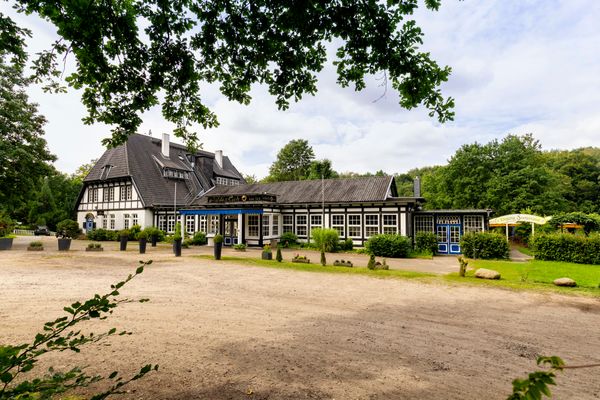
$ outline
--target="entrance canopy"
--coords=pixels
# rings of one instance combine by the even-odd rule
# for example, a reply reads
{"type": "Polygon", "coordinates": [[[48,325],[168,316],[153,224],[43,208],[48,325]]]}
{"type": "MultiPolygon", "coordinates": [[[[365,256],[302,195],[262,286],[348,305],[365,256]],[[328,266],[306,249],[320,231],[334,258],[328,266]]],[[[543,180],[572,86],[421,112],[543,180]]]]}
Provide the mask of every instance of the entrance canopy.
{"type": "Polygon", "coordinates": [[[494,218],[489,220],[489,225],[493,227],[494,226],[515,226],[521,223],[529,223],[541,225],[545,224],[552,217],[542,217],[534,215],[526,214],[512,214],[494,218]]]}
{"type": "Polygon", "coordinates": [[[182,215],[226,215],[249,214],[263,214],[263,209],[223,209],[219,210],[209,209],[192,209],[190,210],[181,210],[178,212],[182,215]]]}

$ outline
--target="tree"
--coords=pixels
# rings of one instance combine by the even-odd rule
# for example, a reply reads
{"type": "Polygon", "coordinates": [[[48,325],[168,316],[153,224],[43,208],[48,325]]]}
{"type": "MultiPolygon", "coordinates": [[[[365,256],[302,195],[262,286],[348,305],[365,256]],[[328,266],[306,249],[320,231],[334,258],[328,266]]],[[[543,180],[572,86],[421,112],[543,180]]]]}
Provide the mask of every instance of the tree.
{"type": "Polygon", "coordinates": [[[312,161],[309,168],[309,172],[307,176],[307,180],[315,180],[323,178],[328,179],[338,178],[339,174],[334,170],[333,170],[331,161],[327,159],[319,160],[312,161]]]}
{"type": "Polygon", "coordinates": [[[244,174],[243,177],[247,184],[251,184],[258,183],[258,179],[257,179],[256,175],[253,174],[249,175],[244,174]]]}
{"type": "Polygon", "coordinates": [[[30,103],[24,88],[30,83],[19,69],[8,65],[4,61],[4,57],[0,57],[0,208],[13,215],[23,209],[30,198],[33,191],[38,189],[39,181],[53,171],[49,163],[57,158],[49,152],[44,136],[43,126],[46,122],[45,118],[38,113],[37,104],[30,103]]]}
{"type": "MultiPolygon", "coordinates": [[[[418,1],[362,2],[357,1],[277,2],[262,0],[185,1],[134,1],[74,2],[40,2],[28,0],[14,0],[13,4],[19,12],[37,15],[55,25],[59,36],[50,49],[40,53],[33,62],[35,78],[46,81],[48,90],[60,90],[59,78],[64,67],[58,62],[72,55],[75,65],[74,72],[65,78],[68,85],[83,90],[82,100],[88,111],[85,123],[101,122],[114,126],[111,137],[104,144],[117,145],[139,129],[142,112],[161,104],[163,117],[177,125],[173,133],[192,145],[197,144],[197,134],[188,130],[193,123],[199,123],[205,128],[218,126],[217,116],[203,102],[201,86],[206,83],[217,83],[222,94],[228,99],[247,104],[251,101],[250,90],[254,84],[266,84],[279,109],[286,109],[291,99],[298,102],[304,95],[317,93],[316,75],[327,62],[327,46],[334,42],[338,45],[333,62],[337,69],[338,84],[361,90],[366,87],[365,75],[381,74],[387,83],[399,93],[401,107],[409,109],[422,105],[441,122],[453,119],[453,98],[443,98],[439,86],[448,79],[450,68],[440,66],[419,48],[423,41],[423,33],[411,17],[418,7],[418,1]]],[[[19,27],[7,16],[0,14],[0,53],[11,55],[13,65],[22,68],[26,61],[25,40],[32,33],[19,27]]],[[[425,7],[437,11],[442,0],[425,0],[425,7]]]]}
{"type": "Polygon", "coordinates": [[[74,178],[82,182],[89,173],[94,166],[98,160],[99,159],[92,159],[89,163],[85,163],[78,167],[77,169],[72,176],[74,178]]]}
{"type": "Polygon", "coordinates": [[[269,170],[269,175],[265,180],[269,182],[286,181],[302,180],[307,178],[309,174],[311,165],[315,157],[312,147],[309,145],[307,140],[299,139],[292,140],[285,145],[278,153],[276,161],[274,161],[269,170]]]}

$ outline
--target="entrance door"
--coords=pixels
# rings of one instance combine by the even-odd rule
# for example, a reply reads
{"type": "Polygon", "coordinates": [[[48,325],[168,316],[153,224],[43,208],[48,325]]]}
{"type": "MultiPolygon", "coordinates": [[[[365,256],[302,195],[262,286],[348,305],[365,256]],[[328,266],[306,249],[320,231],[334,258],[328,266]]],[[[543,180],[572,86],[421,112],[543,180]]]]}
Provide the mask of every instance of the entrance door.
{"type": "Polygon", "coordinates": [[[441,225],[437,225],[438,251],[439,254],[461,254],[460,243],[460,237],[461,237],[459,224],[445,224],[441,225]]]}
{"type": "Polygon", "coordinates": [[[237,218],[235,219],[225,219],[224,234],[225,232],[224,239],[224,245],[231,246],[238,243],[238,222],[237,218]]]}

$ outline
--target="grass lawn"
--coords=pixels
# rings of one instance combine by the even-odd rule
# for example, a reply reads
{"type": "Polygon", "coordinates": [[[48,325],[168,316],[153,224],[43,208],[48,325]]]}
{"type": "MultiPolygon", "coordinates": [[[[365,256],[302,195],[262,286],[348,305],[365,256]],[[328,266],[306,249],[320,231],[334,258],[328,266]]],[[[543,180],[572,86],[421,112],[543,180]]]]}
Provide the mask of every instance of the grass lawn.
{"type": "Polygon", "coordinates": [[[488,260],[469,260],[469,271],[464,279],[455,274],[446,275],[445,279],[457,282],[468,282],[474,284],[481,284],[493,286],[501,286],[518,289],[545,291],[553,291],[563,293],[575,293],[588,294],[600,298],[600,265],[592,265],[561,262],[532,260],[525,262],[519,262],[488,260]],[[502,279],[496,281],[474,278],[474,270],[478,268],[485,268],[499,271],[502,279]],[[577,281],[578,288],[564,288],[553,285],[554,279],[568,277],[577,281]]]}
{"type": "MultiPolygon", "coordinates": [[[[294,263],[287,261],[278,262],[275,260],[265,260],[252,258],[232,257],[224,256],[221,260],[234,262],[241,265],[245,265],[274,268],[289,269],[303,271],[329,273],[341,273],[362,275],[366,275],[383,278],[407,278],[411,279],[416,278],[436,278],[435,274],[411,271],[391,270],[370,270],[364,267],[338,267],[329,265],[323,266],[318,263],[305,264],[303,263],[294,263]]],[[[213,260],[215,257],[208,255],[193,256],[195,257],[205,259],[213,260]]]]}

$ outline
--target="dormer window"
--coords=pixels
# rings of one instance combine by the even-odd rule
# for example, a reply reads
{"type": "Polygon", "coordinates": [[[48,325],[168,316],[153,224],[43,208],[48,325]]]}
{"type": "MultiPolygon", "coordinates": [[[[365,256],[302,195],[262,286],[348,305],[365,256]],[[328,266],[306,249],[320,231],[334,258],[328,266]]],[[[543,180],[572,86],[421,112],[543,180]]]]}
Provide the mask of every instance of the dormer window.
{"type": "Polygon", "coordinates": [[[170,168],[164,168],[163,171],[163,176],[167,178],[182,179],[188,179],[190,174],[186,171],[179,170],[170,168]]]}
{"type": "Polygon", "coordinates": [[[104,165],[106,166],[102,167],[102,170],[100,178],[101,179],[103,180],[108,178],[108,176],[112,167],[112,165],[104,165]]]}

